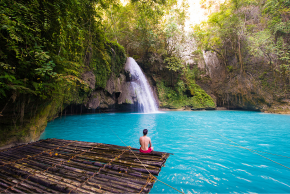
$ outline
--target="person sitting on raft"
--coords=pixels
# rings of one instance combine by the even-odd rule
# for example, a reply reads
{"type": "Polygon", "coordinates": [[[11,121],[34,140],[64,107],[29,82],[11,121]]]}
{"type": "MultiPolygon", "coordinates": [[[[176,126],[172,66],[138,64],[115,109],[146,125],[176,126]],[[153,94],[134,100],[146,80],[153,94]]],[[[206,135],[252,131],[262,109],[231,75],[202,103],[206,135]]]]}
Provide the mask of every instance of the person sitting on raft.
{"type": "Polygon", "coordinates": [[[148,137],[147,136],[148,131],[149,130],[145,129],[143,131],[143,135],[144,136],[140,137],[139,141],[141,146],[139,150],[142,153],[151,153],[153,151],[152,142],[151,144],[151,139],[148,137]],[[149,144],[149,149],[148,147],[149,144]]]}

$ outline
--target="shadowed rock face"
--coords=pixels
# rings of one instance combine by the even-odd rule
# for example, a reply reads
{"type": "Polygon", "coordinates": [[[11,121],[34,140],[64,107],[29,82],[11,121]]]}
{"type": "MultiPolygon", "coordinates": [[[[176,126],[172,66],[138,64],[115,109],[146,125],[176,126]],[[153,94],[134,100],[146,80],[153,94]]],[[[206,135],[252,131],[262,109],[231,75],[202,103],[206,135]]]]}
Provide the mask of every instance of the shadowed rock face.
{"type": "Polygon", "coordinates": [[[129,104],[133,104],[135,100],[136,102],[136,97],[137,97],[131,89],[131,82],[124,82],[122,85],[122,91],[118,99],[118,104],[122,104],[124,103],[129,104]]]}
{"type": "Polygon", "coordinates": [[[115,92],[115,93],[120,92],[122,92],[122,85],[126,78],[125,77],[123,74],[120,74],[120,77],[116,77],[113,73],[107,82],[105,90],[111,95],[115,92]]]}
{"type": "Polygon", "coordinates": [[[125,71],[126,81],[129,82],[133,82],[138,80],[139,78],[139,77],[133,74],[131,74],[129,70],[127,70],[125,71]]]}
{"type": "Polygon", "coordinates": [[[83,80],[88,84],[91,89],[94,89],[95,88],[95,84],[96,80],[95,75],[94,76],[93,72],[89,71],[82,74],[82,80],[83,80]]]}
{"type": "MultiPolygon", "coordinates": [[[[206,76],[211,79],[197,80],[197,84],[198,84],[209,94],[216,100],[217,107],[224,107],[228,109],[260,110],[261,111],[267,110],[269,105],[273,103],[273,96],[262,89],[258,80],[249,73],[231,73],[227,70],[225,65],[222,60],[218,58],[217,54],[213,52],[204,52],[203,55],[204,59],[204,63],[199,63],[198,67],[206,72],[206,74],[202,76],[206,76]]],[[[227,67],[232,67],[237,68],[238,63],[236,58],[234,57],[228,59],[227,63],[227,67]]]]}
{"type": "Polygon", "coordinates": [[[100,91],[94,91],[91,95],[91,96],[88,101],[86,105],[87,108],[91,109],[95,109],[99,107],[100,105],[101,98],[100,91]]]}
{"type": "Polygon", "coordinates": [[[225,79],[226,77],[226,71],[225,66],[221,64],[216,54],[217,53],[211,52],[204,52],[204,55],[205,67],[210,78],[215,82],[219,82],[225,79]]]}

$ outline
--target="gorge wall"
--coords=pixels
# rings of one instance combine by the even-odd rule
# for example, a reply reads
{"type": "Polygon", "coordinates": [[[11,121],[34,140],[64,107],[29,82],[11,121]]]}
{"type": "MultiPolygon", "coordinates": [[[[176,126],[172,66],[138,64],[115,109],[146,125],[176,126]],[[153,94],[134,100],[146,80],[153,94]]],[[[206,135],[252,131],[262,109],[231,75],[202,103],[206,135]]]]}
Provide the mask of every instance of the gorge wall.
{"type": "Polygon", "coordinates": [[[197,80],[197,83],[208,93],[213,95],[216,101],[217,109],[221,107],[228,109],[256,110],[258,111],[275,113],[290,114],[290,101],[289,96],[279,92],[282,83],[276,83],[276,88],[275,88],[273,71],[268,71],[270,67],[264,65],[263,61],[258,61],[259,63],[252,64],[250,60],[249,64],[245,64],[245,71],[240,73],[238,60],[233,56],[228,62],[227,67],[215,52],[203,52],[203,57],[199,62],[198,66],[201,72],[201,78],[197,80]]]}

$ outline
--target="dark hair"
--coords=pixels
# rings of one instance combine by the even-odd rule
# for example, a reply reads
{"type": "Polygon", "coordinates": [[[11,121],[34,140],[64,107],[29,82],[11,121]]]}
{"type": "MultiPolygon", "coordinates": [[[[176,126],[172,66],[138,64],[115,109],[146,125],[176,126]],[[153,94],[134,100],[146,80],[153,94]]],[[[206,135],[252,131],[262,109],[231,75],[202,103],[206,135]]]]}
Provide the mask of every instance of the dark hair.
{"type": "Polygon", "coordinates": [[[147,135],[148,131],[147,129],[144,129],[143,132],[144,135],[147,135]]]}

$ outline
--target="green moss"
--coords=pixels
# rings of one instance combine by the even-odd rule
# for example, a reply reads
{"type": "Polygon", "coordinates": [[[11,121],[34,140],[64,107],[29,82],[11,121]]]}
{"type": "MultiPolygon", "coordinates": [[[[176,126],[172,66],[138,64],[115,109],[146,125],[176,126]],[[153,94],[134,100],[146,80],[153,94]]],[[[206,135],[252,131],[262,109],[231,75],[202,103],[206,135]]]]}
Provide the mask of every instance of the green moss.
{"type": "Polygon", "coordinates": [[[130,100],[126,99],[125,102],[125,103],[129,104],[133,104],[134,103],[130,100]]]}
{"type": "Polygon", "coordinates": [[[116,42],[107,40],[104,44],[96,45],[95,49],[99,51],[100,47],[104,49],[102,52],[96,53],[95,57],[92,60],[90,67],[94,69],[94,73],[96,76],[96,88],[100,87],[105,89],[107,81],[111,75],[111,73],[114,73],[114,75],[118,76],[122,70],[124,65],[126,61],[125,49],[120,45],[116,42]]]}

